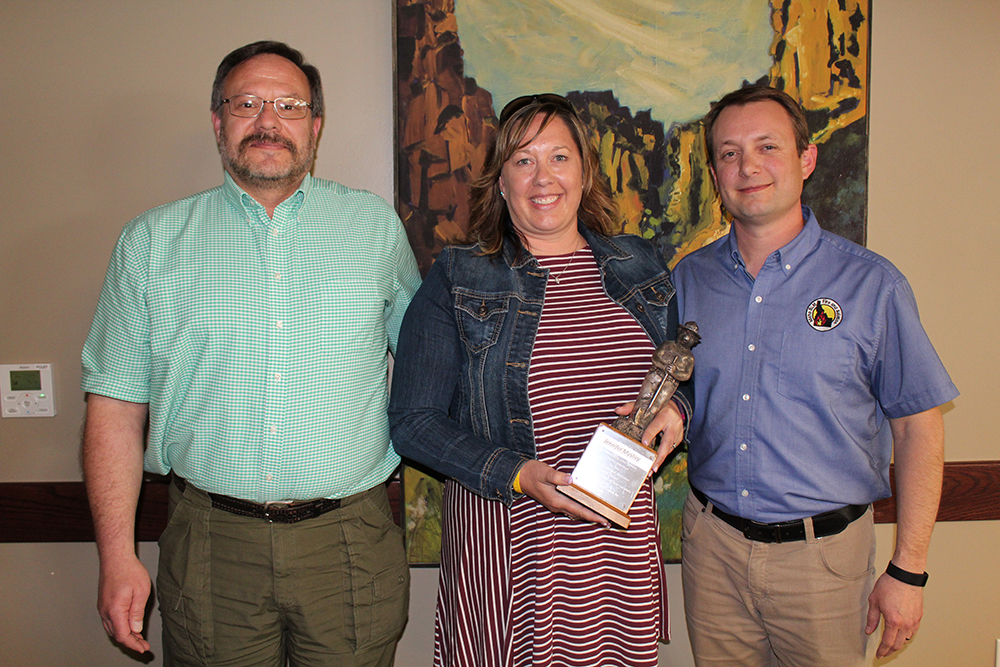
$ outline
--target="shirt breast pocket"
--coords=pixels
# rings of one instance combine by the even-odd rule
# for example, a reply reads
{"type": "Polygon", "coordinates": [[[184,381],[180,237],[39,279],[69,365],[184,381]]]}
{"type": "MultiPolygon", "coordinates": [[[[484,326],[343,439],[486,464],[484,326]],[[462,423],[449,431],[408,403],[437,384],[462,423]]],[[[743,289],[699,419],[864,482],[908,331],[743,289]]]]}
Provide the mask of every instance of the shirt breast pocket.
{"type": "Polygon", "coordinates": [[[812,334],[783,333],[780,355],[777,392],[784,397],[809,406],[820,404],[830,404],[838,398],[850,368],[855,362],[855,347],[849,340],[830,336],[826,333],[812,334]]]}
{"type": "Polygon", "coordinates": [[[455,297],[456,314],[460,338],[472,354],[477,354],[496,343],[508,309],[509,297],[470,293],[458,293],[455,297]]]}
{"type": "Polygon", "coordinates": [[[329,280],[320,287],[307,287],[303,291],[301,314],[301,328],[297,333],[301,341],[316,337],[316,344],[336,354],[344,355],[380,347],[383,353],[387,344],[384,319],[385,303],[378,282],[354,276],[339,276],[329,280]]]}

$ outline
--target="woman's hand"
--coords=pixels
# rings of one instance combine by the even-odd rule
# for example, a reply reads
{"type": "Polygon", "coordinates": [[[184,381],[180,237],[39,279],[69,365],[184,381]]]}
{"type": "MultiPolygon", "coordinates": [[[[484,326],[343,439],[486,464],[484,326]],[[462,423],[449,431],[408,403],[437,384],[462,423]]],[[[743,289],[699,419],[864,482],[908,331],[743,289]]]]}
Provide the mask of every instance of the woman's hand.
{"type": "MultiPolygon", "coordinates": [[[[659,411],[644,431],[642,438],[642,443],[651,448],[656,436],[660,434],[660,442],[652,469],[652,473],[656,473],[667,456],[682,442],[684,434],[684,426],[683,419],[680,409],[674,401],[670,400],[659,411]]],[[[615,413],[622,416],[631,414],[635,402],[630,402],[615,409],[615,413]]]]}
{"type": "Polygon", "coordinates": [[[520,468],[519,483],[522,492],[539,502],[551,512],[609,527],[610,523],[607,519],[573,500],[557,490],[556,486],[568,486],[571,481],[571,475],[556,470],[547,464],[537,460],[529,460],[520,468]]]}

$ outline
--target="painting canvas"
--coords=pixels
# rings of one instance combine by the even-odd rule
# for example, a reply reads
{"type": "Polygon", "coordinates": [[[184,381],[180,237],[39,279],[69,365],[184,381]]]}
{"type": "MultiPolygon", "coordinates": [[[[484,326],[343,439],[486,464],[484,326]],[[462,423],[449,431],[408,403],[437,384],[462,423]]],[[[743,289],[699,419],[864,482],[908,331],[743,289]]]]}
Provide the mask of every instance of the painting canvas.
{"type": "MultiPolygon", "coordinates": [[[[686,254],[726,234],[729,227],[708,174],[701,118],[723,94],[747,84],[766,83],[786,91],[805,108],[813,143],[819,144],[819,162],[802,195],[825,228],[863,245],[866,236],[868,137],[867,119],[870,4],[868,0],[678,0],[669,4],[647,0],[396,0],[397,208],[424,274],[445,245],[463,240],[468,226],[468,187],[480,170],[504,103],[523,94],[553,92],[567,96],[591,129],[620,212],[622,231],[641,235],[658,246],[671,267],[686,254]]],[[[403,477],[408,556],[413,564],[436,564],[439,558],[441,527],[441,482],[429,472],[406,467],[403,477]]],[[[679,450],[654,479],[665,560],[680,558],[680,511],[688,491],[686,453],[679,450]]]]}

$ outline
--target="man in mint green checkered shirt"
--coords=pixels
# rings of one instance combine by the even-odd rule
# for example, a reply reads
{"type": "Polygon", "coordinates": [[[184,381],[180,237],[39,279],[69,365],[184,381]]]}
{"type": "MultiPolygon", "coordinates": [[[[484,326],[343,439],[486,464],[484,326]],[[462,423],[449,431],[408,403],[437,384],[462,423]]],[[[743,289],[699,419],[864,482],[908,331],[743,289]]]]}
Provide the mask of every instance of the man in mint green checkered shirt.
{"type": "Polygon", "coordinates": [[[142,653],[150,648],[141,631],[151,578],[136,556],[133,542],[135,510],[143,471],[175,475],[170,488],[170,521],[160,540],[157,594],[163,621],[164,660],[166,665],[390,665],[406,617],[409,579],[400,530],[393,524],[384,482],[400,462],[389,443],[387,416],[387,351],[394,351],[401,319],[420,279],[403,227],[392,209],[377,196],[309,176],[324,110],[319,74],[296,50],[277,42],[257,42],[233,51],[219,64],[212,96],[212,118],[225,173],[223,186],[147,211],[125,227],[116,246],[83,355],[83,388],[89,395],[82,456],[101,563],[98,607],[107,633],[125,646],[142,653]]]}

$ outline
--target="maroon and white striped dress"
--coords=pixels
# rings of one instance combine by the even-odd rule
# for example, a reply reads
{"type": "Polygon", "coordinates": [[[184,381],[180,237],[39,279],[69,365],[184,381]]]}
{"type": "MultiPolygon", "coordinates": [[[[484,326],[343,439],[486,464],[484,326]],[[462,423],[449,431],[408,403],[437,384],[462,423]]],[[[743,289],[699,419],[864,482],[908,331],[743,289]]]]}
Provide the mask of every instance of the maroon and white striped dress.
{"type": "MultiPolygon", "coordinates": [[[[657,641],[669,637],[666,590],[651,483],[644,484],[630,512],[631,524],[627,531],[605,528],[554,514],[529,497],[522,497],[509,509],[500,502],[485,500],[450,480],[445,487],[442,557],[436,623],[434,664],[443,667],[657,667],[657,641]]],[[[539,264],[551,270],[530,367],[528,388],[538,458],[559,470],[570,472],[599,423],[614,420],[614,408],[634,398],[650,365],[653,345],[633,317],[606,296],[589,246],[570,256],[539,257],[539,264]]]]}

